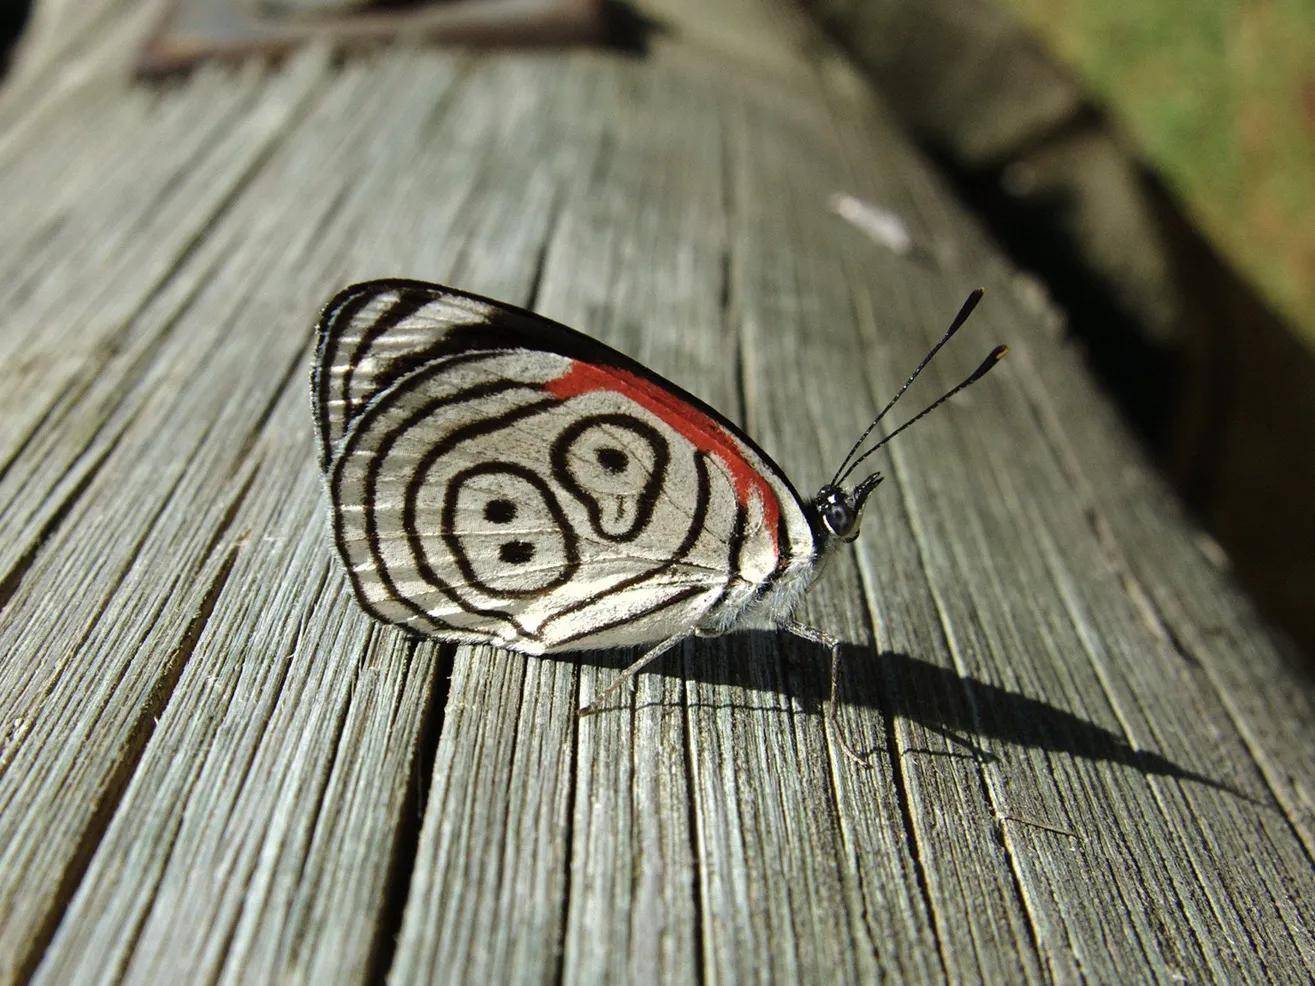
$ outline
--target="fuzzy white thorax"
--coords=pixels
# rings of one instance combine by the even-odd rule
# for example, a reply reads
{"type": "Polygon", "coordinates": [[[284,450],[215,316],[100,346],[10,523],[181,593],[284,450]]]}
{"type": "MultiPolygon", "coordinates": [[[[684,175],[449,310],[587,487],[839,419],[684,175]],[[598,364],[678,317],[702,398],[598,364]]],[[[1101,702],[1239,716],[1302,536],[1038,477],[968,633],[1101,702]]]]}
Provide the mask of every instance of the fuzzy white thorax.
{"type": "Polygon", "coordinates": [[[750,600],[740,609],[724,615],[714,625],[704,628],[707,633],[714,635],[736,630],[762,629],[773,630],[791,619],[795,610],[809,589],[822,574],[840,542],[835,538],[828,538],[822,544],[817,554],[788,568],[767,592],[750,600]]]}

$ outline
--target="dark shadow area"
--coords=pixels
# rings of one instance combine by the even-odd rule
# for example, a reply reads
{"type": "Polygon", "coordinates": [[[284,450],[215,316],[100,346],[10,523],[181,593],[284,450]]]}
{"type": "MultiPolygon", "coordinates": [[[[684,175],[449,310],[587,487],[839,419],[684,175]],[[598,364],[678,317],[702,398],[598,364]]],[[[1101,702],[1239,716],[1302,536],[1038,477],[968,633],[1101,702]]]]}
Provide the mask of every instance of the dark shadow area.
{"type": "MultiPolygon", "coordinates": [[[[1070,756],[1128,766],[1145,773],[1198,783],[1257,804],[1267,803],[1230,785],[1179,765],[1154,751],[1134,749],[1122,736],[1045,701],[1002,688],[905,653],[884,651],[874,661],[870,649],[843,643],[840,686],[841,705],[875,708],[887,717],[902,717],[942,736],[982,763],[999,760],[973,743],[986,739],[1070,756]]],[[[694,680],[707,684],[725,684],[789,694],[811,713],[819,713],[829,692],[829,650],[787,635],[755,630],[695,642],[657,660],[651,671],[675,675],[682,666],[694,680]]],[[[575,663],[619,669],[639,655],[639,649],[572,654],[575,663]]]]}
{"type": "Polygon", "coordinates": [[[1136,312],[1129,310],[1098,271],[1093,271],[1086,244],[1073,231],[1083,206],[1072,187],[1058,181],[1022,196],[1009,192],[1008,164],[975,169],[965,166],[942,147],[927,143],[922,147],[1018,267],[1039,275],[1049,292],[1064,311],[1068,330],[1082,342],[1089,365],[1119,403],[1127,421],[1153,452],[1165,449],[1173,439],[1177,410],[1183,401],[1183,356],[1179,346],[1148,331],[1136,312]]]}
{"type": "Polygon", "coordinates": [[[0,78],[8,71],[12,53],[28,22],[31,8],[31,0],[11,0],[11,2],[0,4],[0,78]]]}
{"type": "MultiPolygon", "coordinates": [[[[1084,207],[1061,182],[1024,198],[1008,194],[1004,167],[973,171],[940,154],[937,162],[1018,265],[1038,274],[1065,313],[1069,330],[1082,343],[1088,362],[1199,521],[1226,548],[1238,574],[1266,612],[1299,642],[1309,661],[1315,653],[1315,613],[1309,605],[1315,526],[1308,504],[1315,487],[1315,459],[1293,453],[1315,441],[1315,356],[1182,212],[1160,181],[1147,171],[1140,174],[1142,198],[1155,220],[1172,277],[1166,288],[1179,302],[1177,325],[1170,338],[1158,337],[1093,268],[1073,228],[1084,207]]],[[[1110,129],[1104,118],[1093,114],[1093,127],[1110,129]]]]}
{"type": "Polygon", "coordinates": [[[601,4],[601,15],[603,26],[603,44],[613,51],[641,58],[648,55],[652,39],[656,35],[669,35],[673,32],[669,25],[648,15],[626,0],[604,0],[601,4]]]}

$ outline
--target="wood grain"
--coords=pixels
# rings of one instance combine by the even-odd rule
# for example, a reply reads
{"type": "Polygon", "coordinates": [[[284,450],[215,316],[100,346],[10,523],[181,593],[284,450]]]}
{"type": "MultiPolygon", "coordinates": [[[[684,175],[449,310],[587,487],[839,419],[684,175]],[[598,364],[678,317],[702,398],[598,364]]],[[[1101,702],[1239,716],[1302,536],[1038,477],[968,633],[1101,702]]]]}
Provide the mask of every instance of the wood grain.
{"type": "Polygon", "coordinates": [[[1104,404],[1030,281],[1008,267],[894,128],[882,106],[788,8],[725,3],[704,17],[674,2],[662,8],[676,27],[645,59],[592,52],[468,54],[392,50],[339,62],[314,49],[278,66],[203,71],[161,90],[134,86],[94,36],[120,37],[138,13],[107,2],[47,5],[0,106],[21,136],[0,140],[0,187],[16,208],[0,230],[5,312],[0,353],[0,981],[740,981],[1306,980],[1312,973],[1312,694],[1104,404]],[[892,446],[860,539],[809,597],[806,618],[846,641],[841,729],[874,757],[869,770],[848,761],[823,717],[825,654],[770,632],[692,641],[641,678],[622,709],[579,721],[574,714],[631,654],[548,661],[417,642],[371,622],[355,607],[329,543],[304,387],[314,309],[342,283],[385,274],[431,278],[534,307],[621,347],[742,420],[806,490],[819,484],[975,284],[990,290],[973,323],[929,371],[910,407],[958,379],[998,340],[1014,354],[989,380],[892,446]],[[829,212],[839,190],[898,215],[922,250],[895,254],[829,212]],[[84,66],[56,97],[26,98],[67,64],[84,66]]]}

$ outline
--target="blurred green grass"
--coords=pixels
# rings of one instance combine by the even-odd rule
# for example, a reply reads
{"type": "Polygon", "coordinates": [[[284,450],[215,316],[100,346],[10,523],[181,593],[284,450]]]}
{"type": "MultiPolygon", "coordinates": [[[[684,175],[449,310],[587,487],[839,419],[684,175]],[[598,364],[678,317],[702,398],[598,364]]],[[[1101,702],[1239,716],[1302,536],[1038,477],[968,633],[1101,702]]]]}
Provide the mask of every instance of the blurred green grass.
{"type": "Polygon", "coordinates": [[[1148,0],[1133,5],[1104,0],[1009,0],[1045,43],[1075,70],[1087,87],[1137,143],[1135,149],[1162,178],[1225,255],[1259,287],[1277,309],[1315,346],[1315,0],[1148,0]]]}

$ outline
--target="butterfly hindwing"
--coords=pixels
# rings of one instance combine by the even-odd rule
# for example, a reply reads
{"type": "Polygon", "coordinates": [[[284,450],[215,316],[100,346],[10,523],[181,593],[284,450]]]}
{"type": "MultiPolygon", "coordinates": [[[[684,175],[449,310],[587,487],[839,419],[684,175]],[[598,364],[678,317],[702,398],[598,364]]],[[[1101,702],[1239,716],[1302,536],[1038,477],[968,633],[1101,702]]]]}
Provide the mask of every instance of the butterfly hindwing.
{"type": "Polygon", "coordinates": [[[376,616],[444,639],[490,642],[529,652],[632,644],[658,639],[739,611],[773,584],[813,563],[813,536],[798,496],[771,461],[722,417],[633,361],[579,333],[522,310],[436,285],[385,280],[348,288],[325,309],[312,385],[338,544],[361,602],[376,616]]]}

